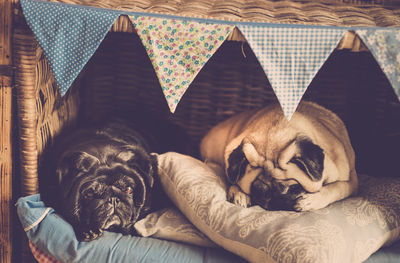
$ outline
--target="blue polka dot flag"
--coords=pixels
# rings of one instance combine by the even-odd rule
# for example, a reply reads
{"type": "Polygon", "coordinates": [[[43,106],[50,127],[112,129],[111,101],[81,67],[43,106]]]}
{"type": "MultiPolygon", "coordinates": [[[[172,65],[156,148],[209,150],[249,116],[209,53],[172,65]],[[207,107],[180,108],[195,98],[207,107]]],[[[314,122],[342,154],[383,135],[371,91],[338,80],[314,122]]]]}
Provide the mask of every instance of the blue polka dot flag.
{"type": "Polygon", "coordinates": [[[60,89],[63,96],[66,93],[72,83],[84,66],[94,53],[117,18],[121,13],[111,10],[70,5],[39,1],[25,0],[20,1],[23,11],[28,24],[35,35],[51,67],[53,74],[60,89]]]}
{"type": "Polygon", "coordinates": [[[400,28],[394,28],[382,29],[370,28],[368,29],[362,29],[356,30],[356,32],[368,48],[380,66],[382,70],[386,75],[399,99],[400,99],[400,28]]]}
{"type": "Polygon", "coordinates": [[[280,103],[287,119],[290,119],[292,115],[295,111],[304,93],[316,74],[343,36],[347,29],[328,27],[304,26],[265,24],[247,24],[238,24],[237,26],[246,38],[248,42],[263,68],[280,103]]]}

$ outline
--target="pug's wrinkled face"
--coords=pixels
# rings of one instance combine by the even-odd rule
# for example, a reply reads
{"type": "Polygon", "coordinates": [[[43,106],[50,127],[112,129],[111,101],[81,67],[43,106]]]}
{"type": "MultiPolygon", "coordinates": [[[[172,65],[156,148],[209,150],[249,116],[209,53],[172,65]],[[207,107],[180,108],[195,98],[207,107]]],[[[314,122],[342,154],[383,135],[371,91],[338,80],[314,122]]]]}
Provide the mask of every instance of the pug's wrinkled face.
{"type": "Polygon", "coordinates": [[[291,182],[291,184],[286,182],[280,182],[265,174],[262,174],[253,181],[251,185],[250,196],[252,205],[258,205],[268,210],[293,210],[293,208],[296,203],[296,201],[300,194],[305,192],[302,186],[296,182],[291,182]]]}
{"type": "MultiPolygon", "coordinates": [[[[244,140],[241,145],[231,152],[227,161],[227,167],[226,171],[229,182],[233,185],[237,185],[241,192],[245,194],[249,197],[246,201],[238,201],[234,200],[236,194],[242,193],[234,193],[230,195],[232,202],[238,202],[240,206],[258,205],[268,210],[293,210],[299,197],[304,193],[318,191],[322,186],[322,175],[324,167],[324,154],[322,149],[316,145],[308,138],[303,136],[299,136],[283,147],[278,149],[278,154],[269,157],[260,155],[253,145],[244,140]],[[246,202],[245,204],[239,202],[246,202]]],[[[245,198],[238,198],[238,200],[242,200],[245,198]]]]}
{"type": "Polygon", "coordinates": [[[69,152],[61,158],[57,171],[64,204],[62,208],[63,214],[73,226],[79,240],[90,241],[100,236],[103,230],[107,230],[129,234],[133,233],[133,224],[140,218],[146,215],[149,209],[149,190],[153,186],[156,163],[156,157],[149,154],[139,147],[123,147],[119,145],[93,141],[85,145],[78,146],[83,150],[69,152]]]}

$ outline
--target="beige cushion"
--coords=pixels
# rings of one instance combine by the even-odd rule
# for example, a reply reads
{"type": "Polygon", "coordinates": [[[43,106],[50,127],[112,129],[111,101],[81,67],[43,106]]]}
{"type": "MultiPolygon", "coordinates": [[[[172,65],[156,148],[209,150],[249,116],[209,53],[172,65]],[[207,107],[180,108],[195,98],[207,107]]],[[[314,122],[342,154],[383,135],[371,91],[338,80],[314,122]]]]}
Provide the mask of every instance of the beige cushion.
{"type": "Polygon", "coordinates": [[[207,247],[216,247],[216,244],[212,241],[189,222],[183,214],[175,207],[172,207],[159,210],[148,215],[134,224],[135,229],[141,236],[150,237],[181,242],[207,247]]]}
{"type": "Polygon", "coordinates": [[[358,196],[334,203],[324,209],[308,212],[274,211],[268,211],[256,206],[245,208],[235,206],[226,200],[226,184],[216,172],[197,159],[177,153],[170,152],[158,156],[161,181],[168,195],[190,222],[217,244],[251,262],[362,262],[382,246],[391,243],[399,238],[400,206],[400,179],[390,178],[382,178],[378,179],[360,175],[360,192],[358,196]]]}

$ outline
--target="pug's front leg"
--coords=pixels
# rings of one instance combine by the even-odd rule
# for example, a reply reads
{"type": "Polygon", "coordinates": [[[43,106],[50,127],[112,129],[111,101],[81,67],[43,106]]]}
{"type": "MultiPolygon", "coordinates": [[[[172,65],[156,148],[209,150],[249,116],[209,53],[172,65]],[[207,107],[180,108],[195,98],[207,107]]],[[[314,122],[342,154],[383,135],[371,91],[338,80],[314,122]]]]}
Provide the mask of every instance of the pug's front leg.
{"type": "Polygon", "coordinates": [[[247,207],[250,206],[251,202],[250,196],[243,192],[239,187],[235,185],[231,185],[229,188],[228,193],[228,200],[236,205],[243,207],[247,207]]]}
{"type": "Polygon", "coordinates": [[[77,232],[77,238],[79,241],[83,241],[88,242],[96,239],[102,235],[103,231],[102,229],[95,230],[87,229],[85,230],[81,229],[81,232],[80,230],[78,234],[77,232]]]}
{"type": "Polygon", "coordinates": [[[312,193],[304,193],[300,194],[296,201],[296,203],[293,207],[295,211],[304,211],[317,210],[325,207],[332,203],[343,199],[348,197],[353,194],[357,191],[357,182],[349,181],[336,181],[338,182],[331,183],[324,186],[318,192],[312,193]]]}
{"type": "Polygon", "coordinates": [[[300,194],[294,206],[293,207],[294,210],[299,212],[304,211],[316,210],[321,209],[325,207],[329,204],[326,199],[321,192],[318,192],[314,193],[304,193],[300,194]]]}

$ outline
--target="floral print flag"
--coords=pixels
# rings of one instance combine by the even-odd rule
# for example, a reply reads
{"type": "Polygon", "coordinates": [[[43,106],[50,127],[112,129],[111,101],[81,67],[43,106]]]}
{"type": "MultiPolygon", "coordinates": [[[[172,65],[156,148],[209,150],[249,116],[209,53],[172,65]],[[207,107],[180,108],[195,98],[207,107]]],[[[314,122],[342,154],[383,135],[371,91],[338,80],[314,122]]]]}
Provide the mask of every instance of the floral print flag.
{"type": "Polygon", "coordinates": [[[189,86],[201,69],[224,41],[229,34],[233,30],[234,25],[215,24],[211,23],[190,21],[179,19],[169,19],[157,17],[145,16],[131,16],[131,19],[137,32],[140,37],[148,55],[152,63],[171,112],[175,112],[177,105],[189,86]]]}
{"type": "Polygon", "coordinates": [[[380,66],[382,70],[386,75],[398,97],[400,100],[400,29],[398,28],[396,29],[392,28],[390,29],[368,29],[356,30],[356,32],[360,37],[365,44],[369,49],[380,66]]]}

